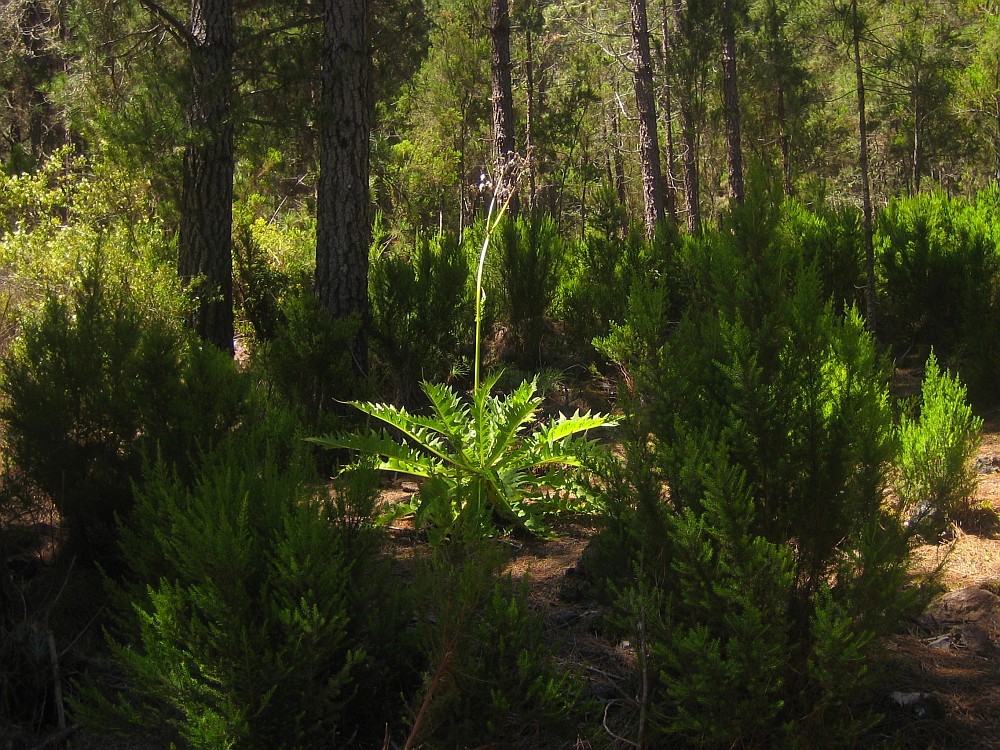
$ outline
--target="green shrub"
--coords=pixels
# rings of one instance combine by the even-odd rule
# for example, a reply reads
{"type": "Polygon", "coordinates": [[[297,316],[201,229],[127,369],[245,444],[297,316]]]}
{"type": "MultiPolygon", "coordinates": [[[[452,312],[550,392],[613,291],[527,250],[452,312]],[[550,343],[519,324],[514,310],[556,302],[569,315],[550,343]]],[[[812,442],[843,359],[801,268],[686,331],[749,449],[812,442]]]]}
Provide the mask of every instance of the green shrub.
{"type": "Polygon", "coordinates": [[[611,333],[613,324],[626,324],[636,283],[641,281],[647,288],[671,290],[664,293],[672,300],[678,300],[685,282],[679,278],[677,263],[682,241],[676,230],[664,225],[652,242],[646,240],[637,227],[623,239],[617,237],[589,236],[567,251],[566,270],[560,281],[555,308],[557,318],[565,327],[565,334],[570,346],[578,347],[575,353],[587,361],[594,357],[592,342],[611,333]]]}
{"type": "Polygon", "coordinates": [[[284,275],[271,263],[255,234],[251,225],[236,226],[234,233],[233,253],[234,257],[234,302],[237,319],[249,326],[249,332],[256,341],[267,341],[273,339],[282,321],[280,313],[280,301],[285,291],[291,287],[291,279],[284,275]]]}
{"type": "Polygon", "coordinates": [[[796,200],[787,200],[782,207],[782,230],[788,234],[790,241],[800,248],[804,263],[815,264],[825,296],[832,299],[839,312],[844,312],[854,306],[863,307],[864,275],[863,240],[861,228],[862,216],[856,208],[849,206],[834,206],[823,204],[810,210],[796,200]]]}
{"type": "Polygon", "coordinates": [[[415,582],[418,643],[429,665],[422,689],[410,706],[411,737],[423,748],[481,747],[516,748],[541,745],[541,739],[575,740],[578,725],[586,707],[578,678],[558,668],[542,635],[541,617],[530,611],[527,599],[528,580],[517,583],[499,572],[502,561],[496,549],[451,547],[422,568],[415,582]]]}
{"type": "Polygon", "coordinates": [[[915,417],[903,414],[899,427],[900,451],[896,489],[904,506],[913,512],[913,522],[925,537],[935,539],[949,521],[961,523],[969,518],[976,488],[976,475],[971,463],[977,449],[983,419],[974,416],[966,400],[966,390],[957,377],[941,370],[932,350],[926,364],[919,415],[915,417]]]}
{"type": "Polygon", "coordinates": [[[446,234],[432,238],[418,237],[410,253],[388,250],[372,258],[369,275],[369,287],[372,310],[372,339],[376,356],[383,366],[384,374],[398,402],[411,406],[419,382],[424,379],[443,381],[471,355],[468,345],[472,329],[472,276],[466,250],[446,234]]]}
{"type": "Polygon", "coordinates": [[[344,414],[339,401],[365,395],[367,386],[359,377],[351,355],[351,346],[360,322],[353,318],[341,320],[333,319],[310,290],[292,293],[281,301],[282,322],[272,340],[259,343],[253,360],[265,380],[288,403],[299,409],[308,423],[319,429],[330,429],[344,414]]]}
{"type": "Polygon", "coordinates": [[[879,216],[876,235],[876,244],[880,266],[884,316],[892,338],[904,347],[914,343],[934,346],[943,357],[959,361],[974,393],[994,397],[1000,365],[996,322],[1000,321],[1000,247],[995,216],[975,203],[970,203],[938,193],[893,200],[879,216]]]}
{"type": "Polygon", "coordinates": [[[507,218],[498,229],[498,251],[494,256],[499,267],[493,279],[501,301],[500,322],[509,325],[510,347],[509,355],[517,367],[526,370],[536,370],[545,363],[546,350],[551,351],[553,342],[549,330],[548,315],[553,304],[563,270],[565,251],[564,244],[558,234],[555,222],[547,215],[537,212],[526,217],[520,214],[515,220],[507,218]]]}
{"type": "Polygon", "coordinates": [[[143,455],[159,450],[166,459],[180,466],[198,442],[207,446],[240,419],[241,383],[232,366],[219,352],[199,349],[178,325],[162,315],[141,308],[125,279],[109,272],[103,255],[99,250],[88,258],[68,297],[50,295],[38,316],[27,321],[21,338],[3,359],[3,390],[7,402],[0,408],[11,465],[56,504],[67,536],[66,555],[85,561],[114,559],[114,515],[129,513],[133,481],[138,477],[143,455]]]}
{"type": "Polygon", "coordinates": [[[679,741],[700,747],[773,746],[820,742],[841,747],[863,728],[864,717],[843,708],[864,684],[867,657],[916,597],[905,588],[909,543],[901,518],[883,503],[894,446],[885,364],[856,312],[841,318],[832,311],[812,266],[803,266],[800,250],[778,231],[778,207],[757,194],[731,216],[723,234],[701,247],[712,252],[691,265],[698,270],[696,304],[637,378],[640,403],[629,460],[636,470],[609,474],[608,493],[613,529],[636,575],[619,607],[632,624],[631,643],[641,643],[649,690],[645,729],[663,745],[679,741]]]}
{"type": "MultiPolygon", "coordinates": [[[[83,712],[95,724],[141,727],[191,748],[295,748],[339,745],[373,712],[365,705],[353,714],[345,710],[355,695],[355,677],[367,669],[363,611],[386,601],[370,583],[374,551],[371,521],[377,487],[373,475],[329,495],[302,448],[294,449],[294,420],[273,412],[260,415],[258,425],[239,432],[202,456],[192,482],[182,479],[163,460],[149,467],[138,490],[133,520],[122,532],[123,552],[132,569],[131,584],[118,589],[122,607],[110,646],[130,682],[129,691],[91,700],[83,712]]],[[[397,628],[399,618],[382,612],[397,628]]]]}

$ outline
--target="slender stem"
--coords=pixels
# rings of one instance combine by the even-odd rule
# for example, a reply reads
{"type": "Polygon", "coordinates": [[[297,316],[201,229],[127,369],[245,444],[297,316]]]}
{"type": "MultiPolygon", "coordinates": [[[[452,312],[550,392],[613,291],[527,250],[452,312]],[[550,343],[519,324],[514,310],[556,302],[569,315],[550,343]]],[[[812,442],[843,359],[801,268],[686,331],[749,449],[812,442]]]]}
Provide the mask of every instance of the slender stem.
{"type": "Polygon", "coordinates": [[[480,383],[481,337],[481,332],[483,312],[483,300],[482,285],[485,262],[492,232],[491,219],[495,204],[496,194],[494,193],[489,206],[486,219],[485,235],[480,254],[477,272],[475,296],[475,344],[474,367],[474,392],[478,392],[480,383]]]}
{"type": "Polygon", "coordinates": [[[483,305],[484,298],[482,288],[484,269],[492,233],[497,228],[506,212],[516,189],[516,185],[513,180],[508,186],[504,183],[502,174],[490,203],[486,218],[485,235],[480,254],[477,272],[475,298],[475,349],[474,372],[474,392],[478,392],[480,385],[480,377],[483,305]],[[496,195],[502,191],[506,196],[495,217],[493,216],[496,205],[496,195]]]}

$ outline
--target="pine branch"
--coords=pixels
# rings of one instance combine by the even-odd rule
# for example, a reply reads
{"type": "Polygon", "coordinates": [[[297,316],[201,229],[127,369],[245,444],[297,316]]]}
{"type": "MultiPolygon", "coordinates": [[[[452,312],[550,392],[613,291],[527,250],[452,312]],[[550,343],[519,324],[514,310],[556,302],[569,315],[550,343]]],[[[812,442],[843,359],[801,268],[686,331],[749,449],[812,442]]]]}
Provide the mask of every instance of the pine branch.
{"type": "Polygon", "coordinates": [[[195,46],[196,41],[185,23],[169,12],[158,3],[153,0],[139,0],[141,6],[147,9],[153,17],[165,23],[168,30],[174,38],[183,44],[189,47],[195,46]]]}

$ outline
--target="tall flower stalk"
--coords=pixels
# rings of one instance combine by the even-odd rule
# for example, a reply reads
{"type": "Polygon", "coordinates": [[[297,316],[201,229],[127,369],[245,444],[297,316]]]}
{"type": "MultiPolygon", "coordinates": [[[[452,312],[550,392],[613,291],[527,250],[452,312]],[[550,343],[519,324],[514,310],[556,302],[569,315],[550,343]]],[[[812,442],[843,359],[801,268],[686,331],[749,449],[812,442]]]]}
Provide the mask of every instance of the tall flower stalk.
{"type": "Polygon", "coordinates": [[[524,164],[524,160],[515,154],[505,162],[503,169],[498,176],[485,221],[485,234],[479,257],[476,279],[475,300],[475,344],[473,389],[478,392],[480,385],[483,304],[485,299],[483,289],[483,276],[491,238],[493,233],[502,221],[516,192],[524,164]]]}
{"type": "Polygon", "coordinates": [[[424,382],[421,386],[431,405],[430,415],[417,415],[387,403],[350,402],[361,412],[382,423],[382,429],[310,439],[323,447],[356,451],[365,463],[372,458],[377,469],[420,478],[420,489],[412,502],[395,507],[385,518],[413,512],[416,527],[426,529],[432,544],[451,539],[474,540],[493,533],[498,526],[537,534],[546,532],[545,517],[559,511],[584,509],[575,472],[598,446],[586,436],[589,430],[614,424],[605,414],[578,413],[542,421],[538,418],[542,403],[535,380],[525,381],[509,395],[492,395],[499,376],[494,374],[481,381],[481,355],[484,268],[492,235],[504,217],[516,188],[523,160],[513,158],[500,176],[488,212],[476,278],[474,386],[470,398],[463,397],[447,385],[424,382]]]}

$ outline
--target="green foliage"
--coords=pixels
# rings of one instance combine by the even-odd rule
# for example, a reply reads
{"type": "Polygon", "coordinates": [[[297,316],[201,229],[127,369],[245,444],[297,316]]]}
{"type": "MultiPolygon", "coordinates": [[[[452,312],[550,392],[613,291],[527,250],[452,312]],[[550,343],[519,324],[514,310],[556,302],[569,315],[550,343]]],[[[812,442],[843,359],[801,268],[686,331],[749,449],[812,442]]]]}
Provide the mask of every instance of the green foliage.
{"type": "MultiPolygon", "coordinates": [[[[590,235],[571,251],[565,265],[566,273],[561,276],[556,308],[558,317],[565,323],[567,339],[582,347],[584,357],[592,357],[590,343],[596,339],[608,336],[619,326],[632,327],[624,335],[642,334],[634,326],[644,327],[636,318],[647,316],[643,306],[651,297],[657,298],[656,305],[674,300],[673,295],[683,287],[683,282],[678,283],[676,262],[681,240],[675,230],[663,226],[652,242],[645,240],[637,227],[623,239],[612,235],[590,235]]],[[[601,347],[618,363],[621,353],[608,352],[606,344],[601,347]]]]}
{"type": "Polygon", "coordinates": [[[879,253],[885,317],[891,328],[891,335],[904,346],[914,342],[933,345],[945,357],[957,357],[974,393],[991,396],[996,395],[996,374],[1000,365],[997,353],[996,323],[1000,318],[1000,301],[996,295],[1000,278],[1000,242],[988,193],[983,195],[974,203],[962,202],[937,192],[893,201],[879,216],[876,243],[879,253]]]}
{"type": "Polygon", "coordinates": [[[245,174],[249,165],[242,162],[238,165],[235,190],[249,195],[234,205],[234,295],[238,324],[250,338],[250,346],[273,339],[287,321],[282,308],[287,299],[310,288],[315,267],[315,220],[298,207],[292,206],[279,213],[280,206],[272,205],[275,186],[267,185],[267,181],[277,179],[273,172],[282,166],[281,153],[269,151],[260,167],[255,171],[245,174]],[[256,190],[271,187],[270,199],[256,190]]]}
{"type": "Polygon", "coordinates": [[[974,416],[966,400],[966,390],[956,375],[940,370],[937,359],[932,351],[926,363],[919,416],[902,415],[899,428],[900,452],[896,489],[903,504],[914,512],[913,522],[926,538],[935,539],[943,529],[942,525],[951,522],[961,522],[969,517],[976,487],[976,475],[971,463],[977,448],[983,419],[974,416]]]}
{"type": "Polygon", "coordinates": [[[41,305],[48,294],[66,294],[96,246],[102,249],[109,272],[129,280],[129,288],[140,308],[153,308],[168,316],[183,314],[187,304],[176,277],[175,263],[168,254],[169,242],[143,186],[136,177],[98,158],[89,161],[63,149],[44,162],[36,173],[0,177],[0,263],[5,269],[4,290],[11,295],[12,311],[33,310],[41,305]]]}
{"type": "Polygon", "coordinates": [[[904,588],[909,546],[900,515],[884,505],[884,492],[895,447],[885,365],[856,312],[840,318],[825,301],[815,269],[802,264],[800,251],[780,233],[777,206],[756,195],[732,215],[724,233],[702,246],[707,255],[692,260],[698,271],[696,304],[637,378],[640,398],[636,439],[629,458],[641,471],[609,474],[608,494],[617,536],[636,571],[643,620],[626,597],[621,606],[637,627],[646,622],[650,671],[655,678],[650,699],[651,725],[665,744],[678,738],[699,747],[776,746],[831,736],[844,743],[860,728],[843,706],[863,683],[865,659],[915,597],[904,588]]]}
{"type": "Polygon", "coordinates": [[[520,369],[535,370],[543,364],[545,347],[551,348],[551,341],[547,341],[548,324],[547,317],[554,300],[563,268],[565,248],[552,218],[539,212],[526,217],[521,215],[514,219],[507,218],[498,229],[498,252],[494,255],[497,268],[493,280],[501,298],[499,321],[509,325],[513,361],[520,369]]]}
{"type": "Polygon", "coordinates": [[[591,429],[613,424],[607,416],[575,413],[572,417],[561,416],[540,425],[534,424],[543,400],[535,395],[535,381],[526,381],[506,397],[491,395],[498,376],[491,377],[472,393],[471,403],[466,403],[448,386],[426,382],[421,385],[433,408],[430,416],[421,416],[387,404],[351,402],[355,408],[403,435],[402,441],[382,429],[311,439],[322,447],[351,450],[377,459],[378,470],[396,472],[424,479],[413,504],[418,528],[427,528],[433,543],[449,537],[474,540],[494,530],[494,522],[539,534],[545,531],[544,516],[572,505],[567,494],[575,479],[571,467],[580,467],[583,457],[594,452],[596,443],[580,435],[591,429]]]}
{"type": "Polygon", "coordinates": [[[333,319],[311,291],[300,291],[285,297],[281,303],[280,315],[283,320],[272,340],[258,343],[254,361],[264,374],[265,379],[286,401],[302,411],[307,421],[319,428],[326,428],[341,415],[338,400],[356,396],[364,392],[365,384],[359,381],[350,348],[360,323],[355,319],[333,319]]]}
{"type": "Polygon", "coordinates": [[[464,343],[470,339],[472,314],[471,268],[464,248],[448,235],[438,235],[432,238],[418,236],[409,254],[389,249],[372,258],[369,273],[369,291],[372,310],[372,337],[378,356],[385,368],[385,375],[398,399],[406,405],[412,401],[416,384],[422,379],[444,380],[467,355],[464,343]]]}
{"type": "Polygon", "coordinates": [[[789,234],[789,240],[800,248],[804,262],[815,264],[825,296],[832,299],[839,311],[845,311],[853,306],[863,306],[864,273],[863,258],[864,242],[861,229],[862,215],[855,207],[835,206],[823,203],[811,209],[794,200],[787,200],[782,207],[782,229],[789,234]]]}
{"type": "Polygon", "coordinates": [[[131,682],[131,690],[90,702],[89,715],[94,724],[125,724],[170,735],[185,748],[297,748],[339,743],[359,725],[366,709],[347,715],[356,674],[365,667],[364,634],[353,619],[370,605],[384,602],[370,584],[374,548],[371,521],[377,485],[370,470],[364,481],[338,487],[331,497],[302,449],[294,450],[294,421],[273,411],[259,416],[258,426],[247,429],[202,455],[193,481],[184,481],[162,460],[149,467],[137,495],[133,520],[122,532],[123,550],[134,571],[133,584],[118,590],[123,605],[110,647],[131,682]]]}
{"type": "Polygon", "coordinates": [[[231,363],[218,352],[196,348],[178,326],[155,311],[142,310],[125,279],[110,272],[100,249],[87,259],[68,297],[50,295],[38,315],[26,321],[22,337],[3,359],[3,390],[7,400],[0,412],[5,428],[10,461],[31,483],[53,500],[68,534],[67,555],[91,561],[114,555],[114,514],[127,514],[143,455],[159,450],[170,463],[184,465],[188,452],[198,444],[209,445],[240,419],[243,390],[231,363]]]}
{"type": "Polygon", "coordinates": [[[541,737],[572,740],[585,705],[579,680],[556,666],[543,639],[541,617],[529,609],[527,578],[516,584],[509,575],[498,574],[502,560],[495,549],[485,547],[457,548],[436,552],[436,557],[419,572],[415,585],[417,606],[417,637],[429,666],[418,703],[411,704],[412,732],[422,747],[444,748],[492,746],[513,748],[538,745],[541,737]]]}

